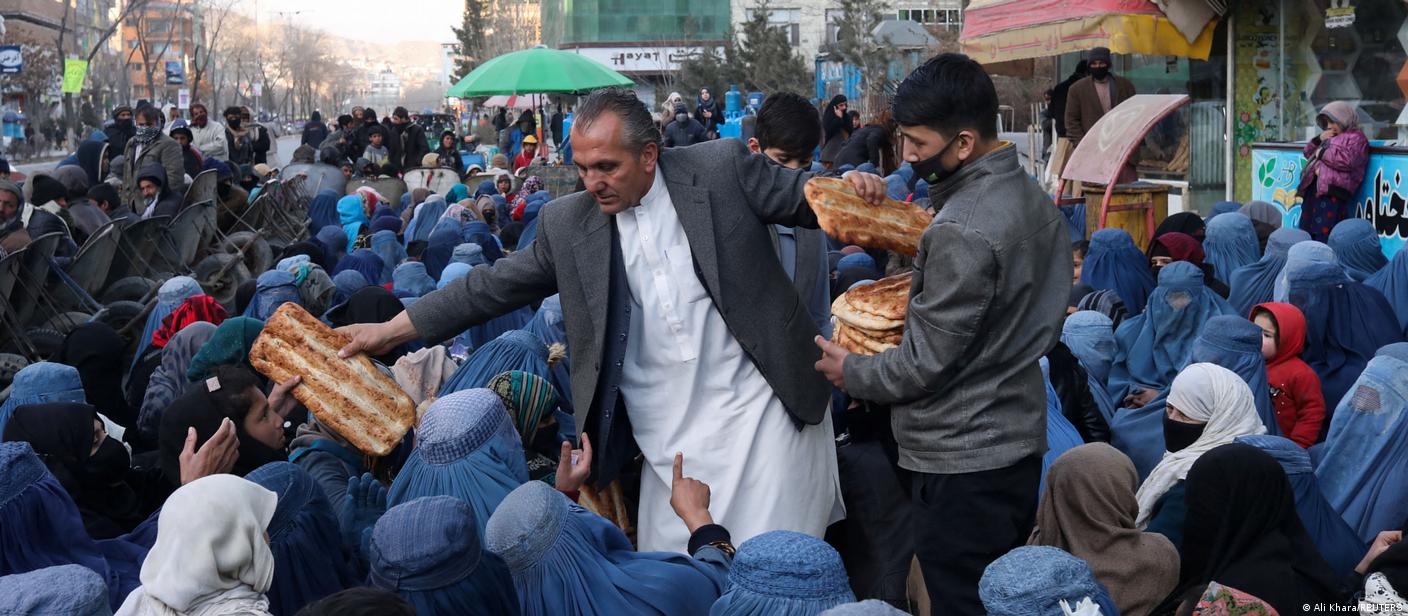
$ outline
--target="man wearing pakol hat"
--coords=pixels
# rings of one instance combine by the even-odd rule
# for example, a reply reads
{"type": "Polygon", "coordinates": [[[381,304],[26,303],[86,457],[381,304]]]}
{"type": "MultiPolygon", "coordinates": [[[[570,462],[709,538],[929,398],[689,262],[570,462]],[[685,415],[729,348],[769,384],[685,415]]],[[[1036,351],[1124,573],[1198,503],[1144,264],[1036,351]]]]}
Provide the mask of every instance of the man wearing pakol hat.
{"type": "Polygon", "coordinates": [[[512,171],[516,174],[521,169],[528,167],[534,163],[534,159],[537,153],[538,143],[536,136],[532,135],[526,135],[522,141],[522,148],[520,152],[514,159],[512,171]]]}
{"type": "MultiPolygon", "coordinates": [[[[1091,50],[1087,55],[1089,75],[1077,81],[1069,88],[1066,101],[1064,122],[1067,138],[1075,145],[1090,131],[1097,121],[1112,109],[1136,94],[1135,87],[1129,79],[1112,74],[1111,53],[1107,47],[1098,47],[1091,50]]],[[[1118,179],[1119,183],[1137,180],[1135,169],[1138,154],[1132,156],[1118,179]]]]}

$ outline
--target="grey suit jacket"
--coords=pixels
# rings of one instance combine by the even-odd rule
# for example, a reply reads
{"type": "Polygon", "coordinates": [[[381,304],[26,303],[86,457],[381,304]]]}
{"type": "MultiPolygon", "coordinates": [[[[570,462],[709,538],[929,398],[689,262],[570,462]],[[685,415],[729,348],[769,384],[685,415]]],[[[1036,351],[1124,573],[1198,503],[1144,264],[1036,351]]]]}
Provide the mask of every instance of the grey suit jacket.
{"type": "MultiPolygon", "coordinates": [[[[819,424],[828,404],[830,387],[812,366],[819,353],[812,341],[818,332],[776,256],[768,228],[770,224],[817,228],[816,218],[805,202],[803,187],[812,174],[772,164],[760,155],[751,155],[740,141],[729,139],[662,151],[659,165],[690,246],[699,277],[732,334],[774,390],[797,423],[819,424]]],[[[429,342],[451,338],[471,326],[556,293],[560,294],[569,347],[573,356],[572,389],[577,425],[586,427],[589,414],[595,411],[608,307],[613,218],[602,213],[589,193],[576,193],[552,201],[541,209],[537,238],[529,247],[468,275],[417,301],[407,309],[418,333],[429,342]]]]}

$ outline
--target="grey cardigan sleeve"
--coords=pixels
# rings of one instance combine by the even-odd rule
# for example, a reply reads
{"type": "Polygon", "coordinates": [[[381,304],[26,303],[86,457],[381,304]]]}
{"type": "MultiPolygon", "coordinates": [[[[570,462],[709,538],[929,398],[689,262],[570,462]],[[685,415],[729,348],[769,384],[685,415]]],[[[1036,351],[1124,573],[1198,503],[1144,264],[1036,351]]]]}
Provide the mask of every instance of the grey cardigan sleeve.
{"type": "MultiPolygon", "coordinates": [[[[540,233],[527,250],[522,250],[500,259],[488,267],[476,267],[467,275],[420,299],[407,308],[408,315],[421,338],[429,342],[437,343],[457,335],[471,327],[558,292],[556,275],[549,245],[552,225],[545,219],[540,221],[540,233]]],[[[543,213],[547,214],[551,208],[544,208],[543,213]]]]}
{"type": "Polygon", "coordinates": [[[960,367],[989,310],[998,280],[997,264],[990,244],[977,234],[952,223],[941,223],[930,227],[924,234],[920,250],[923,268],[914,275],[923,277],[921,291],[910,299],[903,340],[898,347],[871,357],[855,354],[848,355],[843,366],[846,389],[854,398],[888,404],[918,401],[933,395],[960,367]]]}

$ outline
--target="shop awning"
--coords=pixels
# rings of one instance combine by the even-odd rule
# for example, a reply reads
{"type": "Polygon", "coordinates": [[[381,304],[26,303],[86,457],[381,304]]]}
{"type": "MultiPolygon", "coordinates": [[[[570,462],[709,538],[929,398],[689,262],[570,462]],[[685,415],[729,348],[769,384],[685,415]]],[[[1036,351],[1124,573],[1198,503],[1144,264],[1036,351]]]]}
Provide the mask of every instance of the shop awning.
{"type": "Polygon", "coordinates": [[[980,62],[995,62],[1052,56],[1105,46],[1115,53],[1176,56],[1207,60],[1217,20],[1209,21],[1191,43],[1151,0],[974,0],[965,12],[960,41],[963,51],[980,62]]]}

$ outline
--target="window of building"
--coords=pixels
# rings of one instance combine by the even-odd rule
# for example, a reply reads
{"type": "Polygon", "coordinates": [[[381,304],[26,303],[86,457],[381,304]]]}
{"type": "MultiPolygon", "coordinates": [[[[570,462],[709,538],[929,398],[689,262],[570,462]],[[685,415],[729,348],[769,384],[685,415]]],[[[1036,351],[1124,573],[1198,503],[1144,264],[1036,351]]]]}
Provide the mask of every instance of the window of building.
{"type": "Polygon", "coordinates": [[[834,44],[838,42],[839,29],[838,20],[840,20],[843,14],[842,10],[836,9],[829,9],[825,10],[826,30],[825,44],[834,44]]]}
{"type": "MultiPolygon", "coordinates": [[[[788,34],[790,45],[797,46],[800,42],[800,10],[793,8],[775,8],[769,9],[768,22],[770,26],[781,28],[788,34]]],[[[756,9],[748,9],[745,16],[750,20],[754,17],[756,9]]]]}
{"type": "Polygon", "coordinates": [[[897,18],[901,20],[908,20],[927,25],[935,25],[947,27],[958,27],[962,25],[961,9],[898,9],[897,18]]]}

